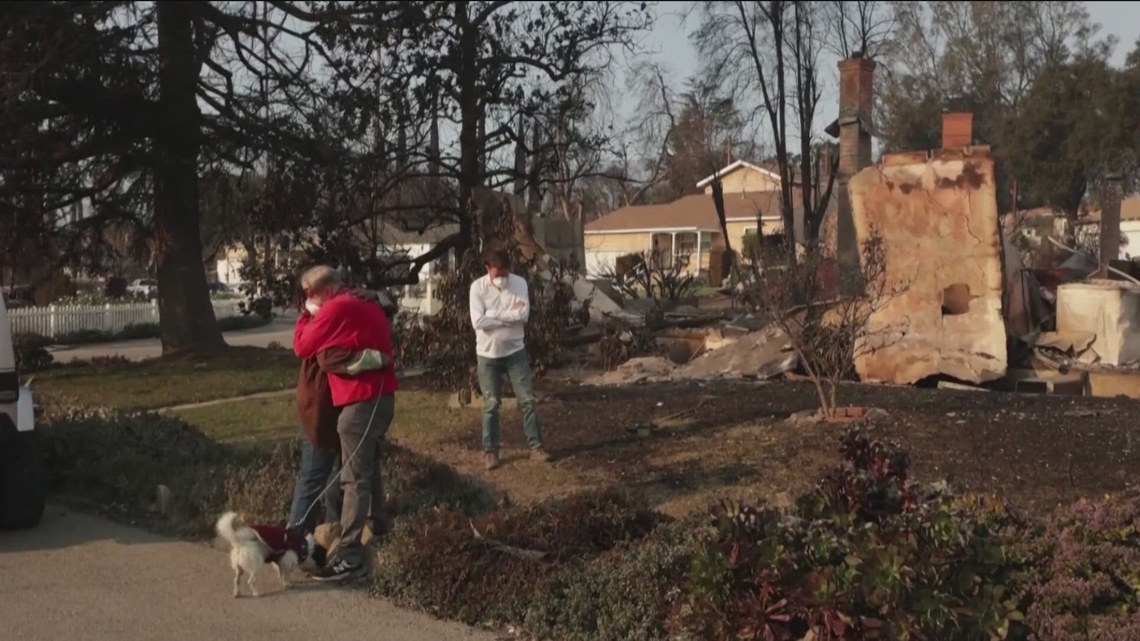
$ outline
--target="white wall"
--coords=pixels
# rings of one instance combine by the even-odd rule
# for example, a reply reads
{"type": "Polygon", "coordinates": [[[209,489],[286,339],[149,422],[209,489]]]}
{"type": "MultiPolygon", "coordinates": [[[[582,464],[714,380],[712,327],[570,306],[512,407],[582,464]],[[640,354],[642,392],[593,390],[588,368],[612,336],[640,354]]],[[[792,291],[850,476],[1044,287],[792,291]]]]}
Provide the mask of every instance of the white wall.
{"type": "Polygon", "coordinates": [[[595,250],[586,249],[585,252],[585,264],[587,276],[593,278],[601,277],[602,275],[612,273],[616,266],[616,260],[623,255],[631,253],[629,251],[595,250]]]}
{"type": "Polygon", "coordinates": [[[1121,258],[1140,258],[1140,220],[1121,221],[1120,225],[1122,245],[1120,251],[1121,258]]]}
{"type": "Polygon", "coordinates": [[[241,283],[240,270],[245,262],[239,259],[221,259],[217,261],[217,273],[218,281],[230,286],[235,286],[241,283]]]}

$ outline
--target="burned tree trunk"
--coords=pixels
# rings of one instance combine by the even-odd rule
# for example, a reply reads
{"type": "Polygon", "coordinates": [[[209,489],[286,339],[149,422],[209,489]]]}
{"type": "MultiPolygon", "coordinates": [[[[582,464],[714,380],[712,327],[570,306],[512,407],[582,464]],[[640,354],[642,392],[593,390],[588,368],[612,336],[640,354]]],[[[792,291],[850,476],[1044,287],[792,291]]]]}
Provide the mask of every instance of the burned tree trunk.
{"type": "Polygon", "coordinates": [[[209,296],[202,259],[197,166],[201,141],[201,116],[196,97],[200,60],[195,51],[193,30],[195,3],[158,3],[156,7],[159,42],[159,111],[153,136],[155,254],[163,355],[186,352],[211,353],[225,346],[209,296]]]}

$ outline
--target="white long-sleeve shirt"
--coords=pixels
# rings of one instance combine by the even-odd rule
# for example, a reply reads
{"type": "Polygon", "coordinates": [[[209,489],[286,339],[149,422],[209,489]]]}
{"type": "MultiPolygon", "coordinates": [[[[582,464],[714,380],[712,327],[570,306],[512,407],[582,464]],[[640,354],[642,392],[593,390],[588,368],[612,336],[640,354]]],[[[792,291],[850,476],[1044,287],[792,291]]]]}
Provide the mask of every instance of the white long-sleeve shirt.
{"type": "Polygon", "coordinates": [[[476,354],[488,358],[501,358],[515,353],[525,348],[525,325],[529,317],[529,292],[526,280],[514,274],[508,274],[506,287],[501,289],[494,284],[488,274],[476,280],[470,286],[470,314],[476,337],[476,354]],[[516,301],[522,301],[522,308],[515,310],[511,309],[516,301]]]}

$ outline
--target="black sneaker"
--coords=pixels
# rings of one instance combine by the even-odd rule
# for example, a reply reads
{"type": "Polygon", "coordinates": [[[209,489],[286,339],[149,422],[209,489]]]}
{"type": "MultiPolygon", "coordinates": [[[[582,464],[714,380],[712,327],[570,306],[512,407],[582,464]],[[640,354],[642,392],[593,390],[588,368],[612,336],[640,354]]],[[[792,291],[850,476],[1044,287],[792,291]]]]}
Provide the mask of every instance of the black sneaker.
{"type": "Polygon", "coordinates": [[[366,572],[365,566],[361,564],[354,564],[341,559],[336,559],[333,562],[313,573],[312,578],[317,581],[326,582],[332,582],[343,581],[362,577],[366,572]]]}

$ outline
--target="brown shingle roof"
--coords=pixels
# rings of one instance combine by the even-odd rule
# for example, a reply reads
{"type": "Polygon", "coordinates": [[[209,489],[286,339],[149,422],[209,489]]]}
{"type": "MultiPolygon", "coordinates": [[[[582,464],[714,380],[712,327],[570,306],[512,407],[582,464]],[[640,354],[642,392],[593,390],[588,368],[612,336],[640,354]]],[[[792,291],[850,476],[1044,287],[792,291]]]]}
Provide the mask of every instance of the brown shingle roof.
{"type": "MultiPolygon", "coordinates": [[[[683,197],[669,204],[632,206],[623,207],[587,224],[585,230],[589,232],[608,232],[650,229],[697,229],[715,231],[720,229],[711,195],[697,194],[683,197]]],[[[729,193],[724,194],[726,219],[755,219],[759,211],[765,218],[778,218],[780,214],[780,192],[776,191],[729,193]]],[[[800,202],[795,202],[795,210],[800,211],[800,202]]]]}

